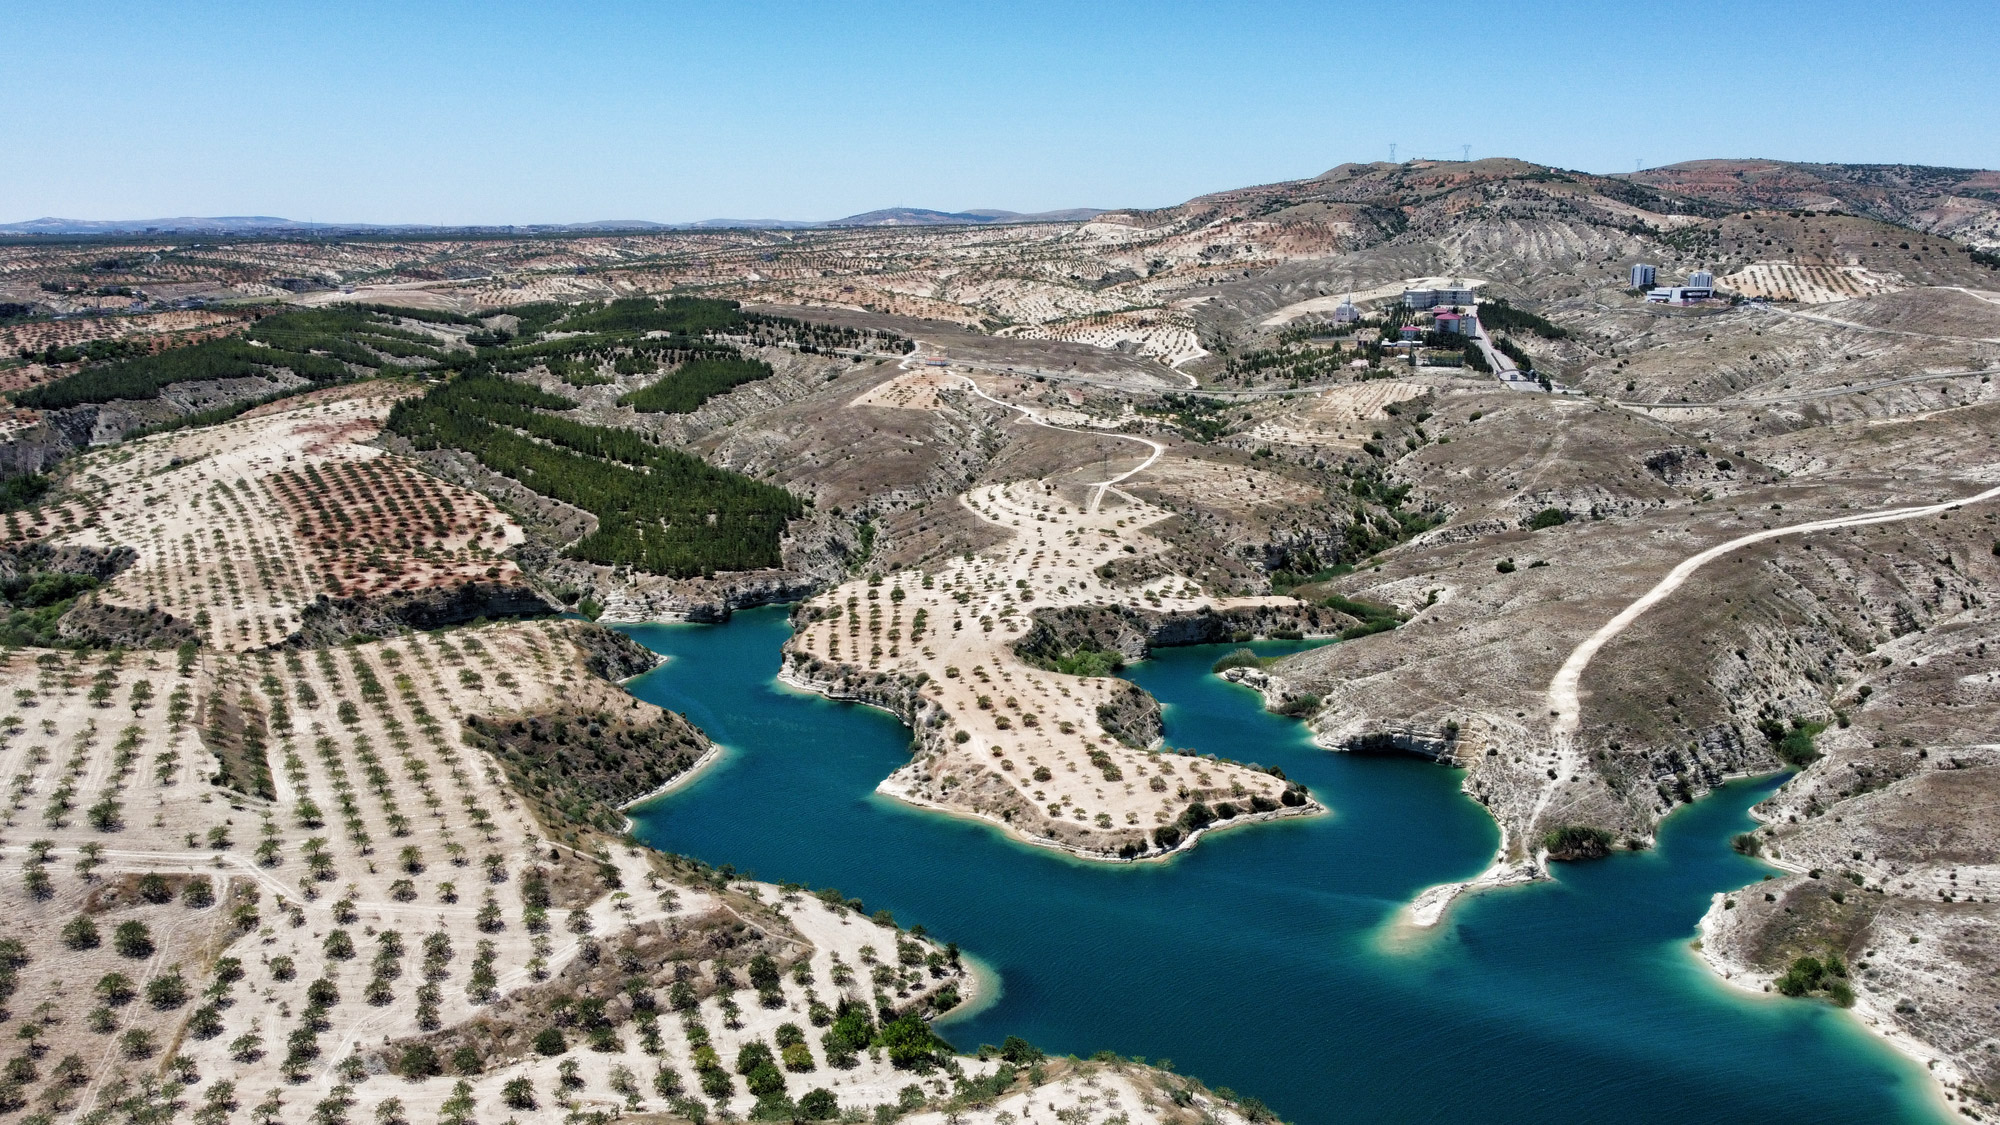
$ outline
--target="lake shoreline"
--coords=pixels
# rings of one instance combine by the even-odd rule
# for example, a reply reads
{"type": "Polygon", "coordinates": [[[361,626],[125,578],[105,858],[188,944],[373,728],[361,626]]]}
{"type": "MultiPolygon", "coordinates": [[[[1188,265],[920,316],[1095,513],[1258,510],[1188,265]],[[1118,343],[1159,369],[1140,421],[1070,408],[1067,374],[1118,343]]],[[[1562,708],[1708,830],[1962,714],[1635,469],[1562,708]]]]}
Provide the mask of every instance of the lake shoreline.
{"type": "MultiPolygon", "coordinates": [[[[1141,864],[1167,861],[1191,849],[1202,836],[1219,830],[1298,817],[1326,814],[1329,809],[1310,795],[1302,806],[1286,806],[1263,812],[1248,812],[1189,831],[1171,848],[1133,857],[1081,848],[1055,839],[1025,832],[1010,822],[985,813],[940,802],[918,794],[908,783],[898,783],[901,767],[877,784],[874,791],[911,807],[992,826],[1013,841],[1095,863],[1118,864],[1141,864]]],[[[868,707],[895,719],[908,730],[911,725],[892,710],[862,696],[841,691],[829,684],[818,684],[796,674],[791,664],[782,664],[775,677],[779,684],[832,701],[868,707]]]]}
{"type": "Polygon", "coordinates": [[[1167,742],[1280,767],[1341,815],[1298,818],[1283,832],[1246,833],[1172,863],[1118,865],[1076,856],[999,831],[973,831],[961,810],[927,808],[878,791],[882,779],[910,760],[910,728],[874,702],[853,710],[776,675],[790,629],[780,610],[761,610],[727,630],[642,629],[639,634],[676,658],[661,675],[631,684],[647,700],[682,712],[730,750],[728,769],[705,769],[706,784],[634,810],[634,835],[657,848],[813,886],[836,887],[963,943],[1005,978],[1000,988],[960,980],[966,1001],[939,1017],[942,1032],[964,1048],[1016,1034],[1056,1054],[1172,1056],[1188,1072],[1260,1095],[1288,1120],[1329,1125],[1339,1104],[1383,1117],[1393,1108],[1521,1125],[1563,1109],[1593,1119],[1674,1125],[1695,1113],[1789,1121],[1808,1111],[1829,1125],[1940,1121],[1908,1057],[1813,1005],[1758,1001],[1686,960],[1694,922],[1716,891],[1758,878],[1755,866],[1726,846],[1739,812],[1766,787],[1707,804],[1659,849],[1556,871],[1558,878],[1454,907],[1472,912],[1418,934],[1396,915],[1422,889],[1492,866],[1494,822],[1450,776],[1406,757],[1330,752],[1209,670],[1227,647],[1163,648],[1126,675],[1163,702],[1167,742]],[[1245,1002],[1290,1004],[1285,1025],[1218,1035],[1215,1015],[1245,1002]],[[1567,1050],[1602,1079],[1581,1084],[1536,1082],[1524,1059],[1567,1050]],[[1709,1077],[1668,1107],[1650,1093],[1693,1066],[1709,1077]],[[1774,1070],[1743,1047],[1782,1043],[1793,1064],[1774,1070]],[[1325,1067],[1327,1049],[1355,1064],[1325,1067]]]}

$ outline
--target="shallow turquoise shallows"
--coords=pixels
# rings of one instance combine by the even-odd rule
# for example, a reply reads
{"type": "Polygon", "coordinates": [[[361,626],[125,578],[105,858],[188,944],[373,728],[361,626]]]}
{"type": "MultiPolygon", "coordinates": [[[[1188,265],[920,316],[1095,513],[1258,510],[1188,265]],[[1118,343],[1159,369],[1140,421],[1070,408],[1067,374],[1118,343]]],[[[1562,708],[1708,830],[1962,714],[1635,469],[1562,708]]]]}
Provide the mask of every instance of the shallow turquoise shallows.
{"type": "Polygon", "coordinates": [[[1477,874],[1497,844],[1491,818],[1457,790],[1460,773],[1414,759],[1333,754],[1311,746],[1301,724],[1262,712],[1258,696],[1208,673],[1224,646],[1164,650],[1128,674],[1164,702],[1170,744],[1276,766],[1308,786],[1333,814],[1212,834],[1171,863],[1095,865],[1011,841],[989,827],[903,806],[872,793],[875,784],[907,759],[908,731],[881,713],[793,691],[774,682],[787,616],[776,609],[740,613],[729,626],[637,626],[629,634],[673,660],[629,685],[637,696],[684,713],[728,751],[702,777],[635,812],[636,834],[651,845],[771,879],[835,888],[962,945],[1000,975],[998,1002],[939,1026],[962,1050],[1017,1033],[1056,1053],[1142,1055],[1262,1099],[1293,1122],[1936,1122],[1920,1072],[1831,1007],[1737,993],[1709,975],[1688,946],[1711,893],[1760,879],[1762,867],[1730,851],[1729,836],[1750,826],[1746,811],[1776,780],[1735,784],[1668,819],[1655,851],[1559,868],[1557,880],[1460,900],[1435,932],[1410,934],[1395,922],[1398,910],[1427,885],[1477,874]]]}

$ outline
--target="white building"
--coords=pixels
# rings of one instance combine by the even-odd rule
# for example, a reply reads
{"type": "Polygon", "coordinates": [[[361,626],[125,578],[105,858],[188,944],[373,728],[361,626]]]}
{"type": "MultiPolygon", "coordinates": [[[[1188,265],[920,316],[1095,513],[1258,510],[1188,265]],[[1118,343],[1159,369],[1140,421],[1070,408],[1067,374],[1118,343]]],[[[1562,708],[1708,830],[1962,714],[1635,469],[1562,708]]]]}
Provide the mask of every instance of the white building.
{"type": "Polygon", "coordinates": [[[1351,324],[1359,321],[1361,317],[1360,311],[1352,302],[1350,298],[1335,308],[1333,315],[1335,324],[1351,324]]]}
{"type": "Polygon", "coordinates": [[[1472,288],[1440,288],[1436,289],[1415,289],[1405,290],[1402,295],[1402,306],[1412,309],[1426,309],[1442,306],[1473,307],[1476,302],[1476,294],[1472,288]]]}
{"type": "Polygon", "coordinates": [[[1476,336],[1478,331],[1476,316],[1471,313],[1462,314],[1446,311],[1436,315],[1434,322],[1437,332],[1467,336],[1476,336]]]}
{"type": "Polygon", "coordinates": [[[1697,301],[1711,299],[1714,295],[1713,288],[1697,286],[1684,286],[1653,288],[1646,296],[1647,302],[1677,305],[1686,305],[1697,301]]]}
{"type": "Polygon", "coordinates": [[[1652,289],[1656,284],[1656,267],[1650,264],[1640,263],[1633,265],[1630,270],[1630,288],[1637,289],[1652,289]]]}
{"type": "Polygon", "coordinates": [[[1714,286],[1714,275],[1709,270],[1699,269],[1690,274],[1686,284],[1690,288],[1703,288],[1712,290],[1714,286]]]}

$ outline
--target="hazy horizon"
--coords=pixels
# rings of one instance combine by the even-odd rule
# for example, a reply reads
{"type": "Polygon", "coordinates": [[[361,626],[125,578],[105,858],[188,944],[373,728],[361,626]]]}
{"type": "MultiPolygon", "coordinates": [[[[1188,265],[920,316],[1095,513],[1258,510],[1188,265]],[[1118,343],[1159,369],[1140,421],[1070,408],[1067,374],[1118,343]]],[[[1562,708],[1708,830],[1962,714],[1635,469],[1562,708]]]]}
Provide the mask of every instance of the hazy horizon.
{"type": "Polygon", "coordinates": [[[1939,3],[1901,9],[1891,24],[1860,3],[1770,4],[1751,12],[1534,1],[1502,9],[1407,11],[1371,5],[1280,3],[1248,11],[1184,4],[1013,7],[993,16],[903,4],[695,7],[613,4],[553,11],[521,3],[346,6],[336,13],[242,5],[57,7],[9,3],[0,88],[12,110],[0,127],[18,170],[0,183],[0,222],[256,216],[325,223],[464,226],[726,219],[822,221],[883,208],[1046,210],[1162,206],[1222,188],[1312,176],[1336,164],[1411,157],[1507,156],[1603,174],[1709,157],[1994,167],[2000,147],[1972,59],[2000,46],[2000,32],[1939,3]]]}

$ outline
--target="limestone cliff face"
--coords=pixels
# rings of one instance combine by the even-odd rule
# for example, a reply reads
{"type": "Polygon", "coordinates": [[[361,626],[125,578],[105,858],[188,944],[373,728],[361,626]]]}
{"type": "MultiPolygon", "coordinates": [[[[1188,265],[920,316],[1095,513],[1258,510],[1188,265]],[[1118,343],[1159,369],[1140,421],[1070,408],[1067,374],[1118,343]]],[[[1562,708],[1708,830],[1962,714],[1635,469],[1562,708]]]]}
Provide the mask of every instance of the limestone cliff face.
{"type": "Polygon", "coordinates": [[[824,584],[820,576],[786,570],[766,570],[720,574],[713,578],[678,579],[634,574],[619,578],[601,574],[591,576],[600,583],[591,587],[605,608],[599,620],[616,623],[631,623],[653,621],[725,622],[738,610],[796,601],[816,593],[824,584]]]}
{"type": "MultiPolygon", "coordinates": [[[[517,553],[521,564],[543,589],[597,602],[603,609],[599,619],[613,624],[656,621],[725,622],[738,610],[800,601],[843,579],[859,547],[852,524],[813,512],[789,524],[782,546],[782,567],[679,578],[593,564],[563,557],[560,550],[533,541],[517,553]]],[[[529,525],[538,537],[568,541],[596,527],[592,516],[539,497],[539,507],[529,525]]],[[[468,476],[479,487],[519,505],[519,485],[513,494],[485,479],[468,476]]]]}
{"type": "Polygon", "coordinates": [[[152,607],[142,609],[106,603],[94,594],[83,598],[58,622],[57,631],[65,639],[94,646],[161,649],[174,648],[189,641],[200,642],[203,633],[191,622],[152,607]]]}
{"type": "Polygon", "coordinates": [[[137,430],[177,420],[188,415],[258,399],[283,391],[307,386],[307,381],[283,371],[269,376],[193,381],[169,385],[157,398],[81,405],[43,413],[39,421],[0,442],[0,478],[45,471],[75,451],[118,441],[137,430]]]}
{"type": "Polygon", "coordinates": [[[1126,685],[1125,689],[1097,708],[1097,718],[1105,731],[1124,744],[1142,749],[1158,745],[1164,735],[1162,709],[1156,698],[1136,685],[1126,685]]]}
{"type": "Polygon", "coordinates": [[[651,670],[659,665],[662,658],[622,633],[599,625],[577,623],[571,633],[572,639],[585,654],[585,668],[593,674],[607,680],[618,682],[651,670]]]}
{"type": "Polygon", "coordinates": [[[89,444],[98,408],[84,407],[45,414],[37,424],[28,427],[0,444],[0,477],[12,477],[45,471],[74,451],[89,444]]]}
{"type": "Polygon", "coordinates": [[[301,613],[301,626],[290,643],[304,645],[334,644],[358,635],[388,635],[407,629],[436,629],[484,618],[490,619],[555,613],[556,609],[525,585],[467,582],[461,584],[371,598],[333,598],[322,595],[301,613]]]}
{"type": "MultiPolygon", "coordinates": [[[[85,594],[57,623],[57,634],[71,641],[104,647],[169,648],[200,637],[191,623],[154,608],[134,608],[104,603],[98,593],[85,594]]],[[[102,548],[64,545],[58,546],[30,542],[0,550],[0,581],[14,581],[40,574],[81,575],[106,583],[137,561],[137,553],[129,547],[102,548]]]]}
{"type": "Polygon", "coordinates": [[[45,571],[89,576],[102,582],[116,576],[137,561],[137,552],[128,547],[100,548],[76,546],[53,546],[41,543],[14,544],[0,551],[0,580],[11,580],[34,571],[45,571]]]}
{"type": "Polygon", "coordinates": [[[1169,613],[1122,606],[1076,606],[1036,611],[1033,626],[1014,646],[1016,653],[1031,663],[1052,660],[1080,650],[1113,652],[1128,660],[1142,660],[1153,647],[1219,643],[1282,632],[1305,634],[1327,633],[1353,624],[1353,619],[1335,611],[1311,606],[1254,606],[1215,610],[1205,607],[1194,613],[1169,613]]]}

